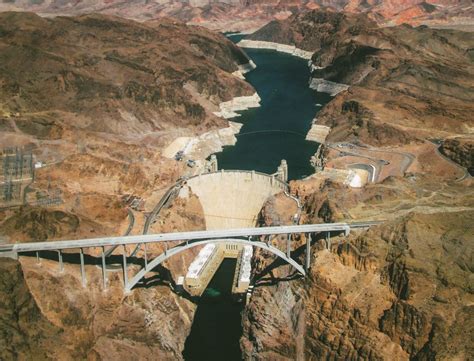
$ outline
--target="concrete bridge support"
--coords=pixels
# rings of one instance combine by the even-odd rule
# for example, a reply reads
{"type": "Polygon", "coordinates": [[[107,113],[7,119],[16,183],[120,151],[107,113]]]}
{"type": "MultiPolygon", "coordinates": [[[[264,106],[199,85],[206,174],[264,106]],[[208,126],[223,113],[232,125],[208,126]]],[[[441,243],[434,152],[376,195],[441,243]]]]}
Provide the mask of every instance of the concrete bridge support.
{"type": "Polygon", "coordinates": [[[123,245],[123,266],[123,276],[124,288],[126,288],[128,283],[128,277],[127,258],[127,250],[125,245],[123,245]]]}
{"type": "Polygon", "coordinates": [[[63,258],[62,251],[60,250],[58,250],[58,257],[59,267],[59,271],[61,274],[64,270],[63,258]]]}
{"type": "Polygon", "coordinates": [[[288,258],[291,258],[291,236],[289,233],[287,236],[286,250],[286,254],[288,258]]]}
{"type": "Polygon", "coordinates": [[[103,287],[103,291],[105,291],[107,287],[107,274],[105,252],[105,247],[101,247],[101,251],[102,267],[102,273],[103,287]]]}
{"type": "Polygon", "coordinates": [[[306,239],[306,250],[305,267],[305,271],[308,272],[310,268],[311,262],[311,233],[308,233],[306,239]]]}
{"type": "Polygon", "coordinates": [[[80,248],[80,269],[81,273],[82,287],[86,287],[86,276],[85,272],[84,255],[83,248],[80,248]]]}

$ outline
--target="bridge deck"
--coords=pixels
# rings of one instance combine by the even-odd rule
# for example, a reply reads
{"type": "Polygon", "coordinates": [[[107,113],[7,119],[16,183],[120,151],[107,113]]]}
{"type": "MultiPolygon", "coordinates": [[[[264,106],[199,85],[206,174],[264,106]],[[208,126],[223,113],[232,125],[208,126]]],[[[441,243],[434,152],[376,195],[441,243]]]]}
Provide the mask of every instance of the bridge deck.
{"type": "Polygon", "coordinates": [[[343,231],[347,233],[354,228],[365,228],[381,222],[360,222],[358,223],[334,223],[270,227],[245,228],[221,230],[213,230],[171,233],[153,234],[146,235],[126,236],[109,237],[86,239],[28,243],[20,243],[5,245],[0,245],[0,253],[13,252],[26,252],[52,250],[75,249],[93,247],[100,247],[144,243],[167,242],[179,241],[230,238],[238,238],[254,236],[286,234],[295,233],[315,233],[320,232],[343,231]]]}

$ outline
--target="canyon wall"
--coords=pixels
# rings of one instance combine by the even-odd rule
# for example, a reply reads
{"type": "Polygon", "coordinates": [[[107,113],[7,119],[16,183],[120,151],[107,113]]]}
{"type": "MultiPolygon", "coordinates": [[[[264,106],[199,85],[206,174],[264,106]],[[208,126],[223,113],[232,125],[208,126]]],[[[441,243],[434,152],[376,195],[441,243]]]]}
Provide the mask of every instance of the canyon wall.
{"type": "Polygon", "coordinates": [[[250,36],[251,41],[268,41],[286,44],[313,52],[311,59],[311,83],[313,88],[336,95],[335,99],[323,108],[318,115],[318,124],[332,127],[328,141],[355,140],[373,145],[402,144],[429,137],[443,138],[450,134],[464,134],[473,124],[470,114],[474,111],[471,100],[474,96],[470,84],[474,71],[469,50],[473,45],[472,37],[463,32],[430,29],[426,27],[414,28],[408,25],[386,28],[381,28],[367,16],[314,10],[270,23],[250,36]]]}
{"type": "MultiPolygon", "coordinates": [[[[255,289],[244,313],[244,332],[240,343],[246,359],[316,360],[323,359],[347,360],[470,359],[474,353],[468,333],[472,330],[472,292],[471,288],[474,205],[472,179],[460,176],[456,166],[438,154],[435,146],[426,139],[443,139],[442,153],[469,168],[473,94],[470,85],[474,76],[470,52],[472,38],[467,33],[407,26],[381,28],[367,16],[319,11],[312,11],[273,22],[250,36],[252,40],[278,42],[311,51],[311,81],[321,85],[319,79],[350,86],[337,94],[317,115],[312,135],[320,136],[319,131],[329,132],[318,162],[321,166],[312,177],[290,183],[291,191],[304,205],[300,223],[343,222],[377,220],[382,223],[365,231],[352,231],[350,237],[332,235],[330,250],[325,247],[324,234],[313,235],[311,270],[306,278],[299,278],[292,269],[262,252],[255,256],[255,289]],[[386,166],[404,169],[353,190],[338,176],[345,167],[359,163],[376,165],[375,173],[380,175],[386,166]]],[[[289,219],[284,207],[277,208],[274,203],[265,205],[261,218],[266,226],[289,219]]],[[[296,237],[292,254],[303,265],[305,237],[296,237]]]]}
{"type": "Polygon", "coordinates": [[[471,175],[474,175],[474,140],[469,137],[462,137],[458,138],[450,138],[445,140],[442,145],[441,149],[443,153],[455,162],[466,168],[471,175]]]}
{"type": "Polygon", "coordinates": [[[472,321],[474,309],[470,303],[469,267],[472,244],[472,211],[457,213],[411,214],[370,230],[347,237],[340,236],[333,239],[331,252],[325,249],[321,239],[317,238],[312,251],[313,262],[310,273],[306,278],[292,281],[293,271],[287,267],[276,268],[269,274],[258,274],[255,291],[244,313],[244,334],[240,342],[246,359],[316,360],[329,358],[337,360],[376,359],[404,360],[411,359],[468,359],[473,353],[469,333],[473,326],[472,321]],[[266,287],[257,287],[260,282],[266,287]]]}
{"type": "MultiPolygon", "coordinates": [[[[34,13],[0,13],[0,118],[0,144],[4,147],[24,147],[32,150],[34,161],[42,163],[29,190],[27,203],[17,209],[0,209],[0,237],[2,243],[49,241],[142,233],[146,219],[168,187],[187,171],[187,164],[162,156],[165,146],[180,137],[232,139],[238,129],[214,114],[222,103],[238,97],[252,96],[256,90],[233,73],[248,69],[249,59],[240,49],[222,35],[167,19],[143,23],[97,14],[72,17],[41,18],[34,13]],[[57,190],[60,197],[55,204],[34,207],[33,202],[57,190]],[[130,199],[138,200],[137,206],[130,199]]],[[[58,272],[57,253],[43,253],[40,266],[35,258],[26,256],[5,266],[2,292],[10,293],[0,308],[2,326],[0,358],[11,359],[74,359],[113,360],[129,358],[173,360],[181,359],[185,341],[190,329],[196,305],[173,292],[175,280],[185,272],[194,255],[192,251],[174,259],[148,275],[148,280],[129,295],[124,295],[120,268],[116,264],[122,248],[106,260],[111,264],[106,291],[101,284],[101,273],[97,260],[100,250],[86,250],[87,289],[82,289],[77,254],[65,254],[65,271],[58,272]]],[[[186,202],[181,199],[164,209],[150,229],[153,233],[205,229],[202,210],[192,195],[186,202]]],[[[152,258],[164,251],[162,245],[148,248],[148,257],[152,258]]],[[[139,264],[130,261],[129,276],[138,271],[139,264]]],[[[127,246],[126,253],[131,254],[134,249],[127,246]]]]}

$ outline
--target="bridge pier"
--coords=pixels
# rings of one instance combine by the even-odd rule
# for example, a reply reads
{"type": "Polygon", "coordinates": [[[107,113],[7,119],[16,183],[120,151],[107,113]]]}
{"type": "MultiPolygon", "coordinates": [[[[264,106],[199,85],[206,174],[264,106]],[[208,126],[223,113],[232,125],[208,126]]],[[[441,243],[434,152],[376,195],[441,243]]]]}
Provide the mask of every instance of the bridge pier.
{"type": "Polygon", "coordinates": [[[36,256],[37,264],[40,265],[41,265],[41,261],[39,251],[36,252],[36,256]]]}
{"type": "Polygon", "coordinates": [[[310,261],[311,253],[311,233],[309,233],[307,234],[306,243],[306,252],[305,267],[305,271],[308,272],[310,268],[311,260],[310,261]]]}
{"type": "Polygon", "coordinates": [[[287,236],[287,241],[286,248],[287,248],[286,252],[286,256],[289,258],[291,258],[291,236],[289,233],[287,236]]]}
{"type": "Polygon", "coordinates": [[[148,264],[147,249],[147,243],[144,243],[144,258],[145,268],[147,268],[148,264]]]}
{"type": "Polygon", "coordinates": [[[103,291],[106,291],[107,285],[106,265],[105,252],[105,248],[106,247],[102,246],[102,251],[101,255],[102,261],[102,269],[103,287],[103,291]]]}
{"type": "Polygon", "coordinates": [[[127,259],[127,252],[126,245],[123,245],[123,275],[124,289],[126,289],[128,284],[127,259]]]}
{"type": "Polygon", "coordinates": [[[326,246],[327,250],[331,251],[329,250],[331,250],[331,246],[330,231],[329,231],[327,232],[326,233],[326,246]]]}
{"type": "Polygon", "coordinates": [[[62,252],[61,250],[58,250],[58,255],[59,267],[59,271],[61,274],[64,270],[64,268],[62,252]]]}
{"type": "Polygon", "coordinates": [[[82,287],[86,287],[86,278],[84,260],[84,255],[83,248],[80,248],[80,267],[81,273],[82,287]]]}

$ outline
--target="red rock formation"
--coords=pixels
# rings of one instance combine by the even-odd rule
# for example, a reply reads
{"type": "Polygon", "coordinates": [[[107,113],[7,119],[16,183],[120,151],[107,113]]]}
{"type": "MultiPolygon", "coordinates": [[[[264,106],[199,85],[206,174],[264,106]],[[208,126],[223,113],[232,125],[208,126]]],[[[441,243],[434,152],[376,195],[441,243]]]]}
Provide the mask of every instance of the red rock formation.
{"type": "Polygon", "coordinates": [[[291,0],[236,0],[221,2],[202,0],[183,2],[172,0],[165,2],[149,3],[114,0],[77,1],[73,3],[54,1],[50,2],[22,1],[14,1],[0,4],[0,10],[21,10],[34,11],[46,14],[75,14],[93,12],[100,12],[134,19],[143,20],[165,16],[170,16],[187,22],[204,25],[212,28],[224,30],[238,30],[255,29],[274,19],[282,19],[304,10],[327,7],[337,11],[362,12],[369,12],[373,18],[382,23],[393,23],[409,22],[419,23],[429,21],[441,23],[450,23],[451,16],[454,24],[457,18],[471,19],[472,24],[472,5],[469,0],[433,0],[428,2],[420,0],[291,0]]]}

